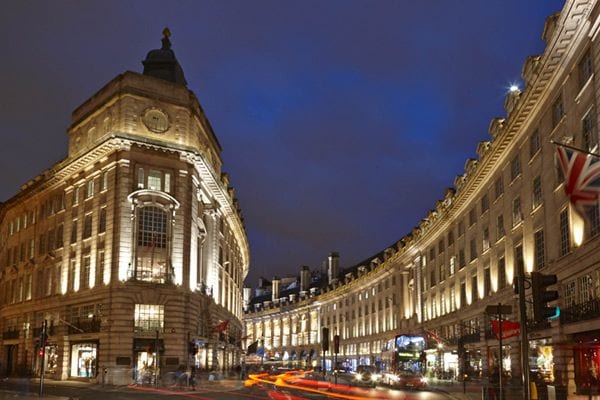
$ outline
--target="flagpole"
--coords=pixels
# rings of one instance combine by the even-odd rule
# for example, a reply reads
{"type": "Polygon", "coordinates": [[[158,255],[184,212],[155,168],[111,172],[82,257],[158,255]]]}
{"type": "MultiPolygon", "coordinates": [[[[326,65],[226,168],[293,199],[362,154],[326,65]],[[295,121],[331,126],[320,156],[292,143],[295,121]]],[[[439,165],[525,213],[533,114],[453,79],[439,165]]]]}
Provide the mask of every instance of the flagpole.
{"type": "Polygon", "coordinates": [[[600,154],[590,152],[586,150],[582,149],[552,140],[551,139],[550,143],[556,145],[560,146],[589,155],[596,157],[600,157],[600,154]]]}

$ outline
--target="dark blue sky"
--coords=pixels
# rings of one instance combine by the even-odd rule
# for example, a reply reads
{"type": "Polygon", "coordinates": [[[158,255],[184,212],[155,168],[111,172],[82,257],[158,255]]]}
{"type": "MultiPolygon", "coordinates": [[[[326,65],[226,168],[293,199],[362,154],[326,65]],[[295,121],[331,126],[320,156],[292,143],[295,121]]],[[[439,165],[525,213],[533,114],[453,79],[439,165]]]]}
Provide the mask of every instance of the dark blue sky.
{"type": "Polygon", "coordinates": [[[508,84],[519,80],[525,57],[543,52],[541,35],[546,17],[562,8],[563,0],[503,0],[237,1],[37,1],[5,0],[0,15],[0,79],[1,95],[0,202],[16,193],[20,185],[65,157],[70,112],[123,70],[142,71],[141,61],[149,50],[159,47],[163,26],[171,27],[173,48],[186,74],[189,88],[197,94],[223,146],[224,170],[229,173],[244,212],[251,251],[251,270],[247,284],[255,286],[258,276],[297,274],[301,265],[319,267],[330,251],[339,251],[344,268],[370,257],[408,233],[462,173],[466,158],[475,157],[477,142],[490,139],[487,129],[492,116],[504,116],[503,101],[508,84]]]}

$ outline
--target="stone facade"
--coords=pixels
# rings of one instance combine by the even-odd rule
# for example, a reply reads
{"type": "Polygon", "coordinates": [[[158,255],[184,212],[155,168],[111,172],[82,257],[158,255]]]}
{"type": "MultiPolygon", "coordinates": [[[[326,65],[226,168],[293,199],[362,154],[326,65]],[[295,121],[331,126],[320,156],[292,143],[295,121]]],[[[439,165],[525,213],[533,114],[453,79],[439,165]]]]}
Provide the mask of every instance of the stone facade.
{"type": "MultiPolygon", "coordinates": [[[[570,393],[586,393],[586,385],[598,378],[591,372],[600,369],[600,361],[597,357],[600,334],[600,218],[598,206],[591,207],[584,218],[569,203],[564,193],[564,180],[555,161],[556,147],[553,141],[598,153],[598,104],[600,93],[596,79],[600,69],[600,46],[598,42],[600,2],[587,0],[567,0],[561,13],[548,17],[543,33],[546,49],[542,55],[528,57],[523,66],[524,89],[512,89],[505,98],[506,117],[492,119],[489,130],[491,138],[477,146],[477,158],[466,161],[464,174],[456,177],[454,185],[409,234],[368,261],[347,269],[340,282],[323,285],[312,295],[281,298],[278,302],[248,301],[245,322],[250,341],[264,340],[269,355],[287,354],[287,361],[292,363],[290,343],[275,338],[295,329],[284,328],[289,321],[300,318],[310,306],[317,314],[316,333],[324,326],[341,337],[340,359],[353,368],[358,364],[376,364],[385,370],[393,360],[393,342],[396,335],[406,333],[423,335],[437,344],[428,348],[422,356],[428,375],[458,378],[463,372],[474,378],[484,378],[490,369],[498,365],[498,342],[490,329],[490,318],[483,312],[487,306],[501,304],[512,305],[513,313],[507,319],[519,321],[517,300],[511,287],[518,263],[522,262],[527,275],[533,271],[558,275],[560,317],[541,324],[530,324],[530,356],[533,369],[558,385],[566,385],[570,393]],[[465,356],[459,357],[458,343],[465,343],[465,356]]],[[[518,336],[504,341],[502,365],[506,374],[518,380],[521,375],[518,336]]],[[[317,337],[310,345],[320,350],[321,337],[317,337]]],[[[320,358],[308,363],[318,365],[320,358]]],[[[529,288],[525,297],[532,298],[529,288]]]]}
{"type": "Polygon", "coordinates": [[[0,326],[3,332],[0,348],[2,374],[40,374],[43,367],[47,376],[59,379],[83,378],[119,384],[165,377],[181,366],[227,370],[240,362],[240,341],[242,334],[242,286],[249,267],[249,251],[242,215],[226,174],[222,173],[221,147],[195,95],[181,82],[162,79],[151,72],[157,56],[178,67],[167,38],[162,49],[149,52],[144,75],[130,71],[117,76],[73,112],[67,157],[24,185],[18,194],[0,205],[0,255],[2,270],[0,282],[0,326]],[[41,345],[43,321],[49,328],[45,347],[41,345]],[[213,328],[224,321],[229,321],[221,333],[213,328]]]}

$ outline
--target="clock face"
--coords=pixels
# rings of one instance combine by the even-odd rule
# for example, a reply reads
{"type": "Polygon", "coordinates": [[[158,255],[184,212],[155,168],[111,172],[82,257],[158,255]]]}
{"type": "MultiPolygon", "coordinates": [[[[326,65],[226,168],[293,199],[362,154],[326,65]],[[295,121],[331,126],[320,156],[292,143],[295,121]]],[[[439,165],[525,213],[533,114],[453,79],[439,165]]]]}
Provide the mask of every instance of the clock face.
{"type": "Polygon", "coordinates": [[[145,126],[151,131],[157,133],[162,133],[166,132],[169,128],[169,121],[167,115],[161,111],[157,109],[149,109],[143,114],[142,120],[145,126]]]}

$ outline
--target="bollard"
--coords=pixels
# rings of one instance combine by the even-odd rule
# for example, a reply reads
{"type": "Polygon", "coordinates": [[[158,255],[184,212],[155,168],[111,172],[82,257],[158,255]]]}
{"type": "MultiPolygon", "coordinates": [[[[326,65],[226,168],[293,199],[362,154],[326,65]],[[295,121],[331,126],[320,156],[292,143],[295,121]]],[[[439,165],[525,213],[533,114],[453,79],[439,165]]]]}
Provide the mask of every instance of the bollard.
{"type": "Polygon", "coordinates": [[[536,386],[535,382],[531,381],[530,384],[530,400],[538,400],[537,386],[536,386]]]}

